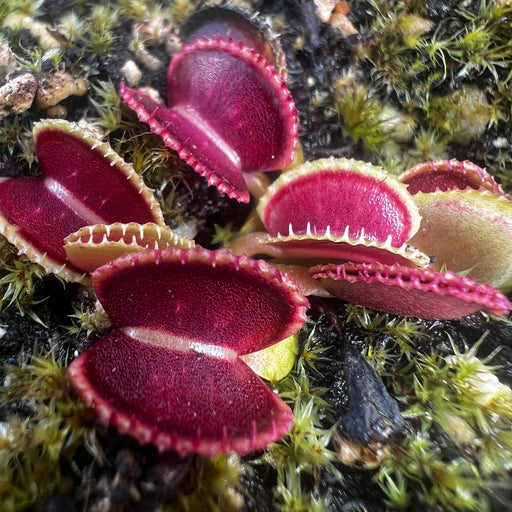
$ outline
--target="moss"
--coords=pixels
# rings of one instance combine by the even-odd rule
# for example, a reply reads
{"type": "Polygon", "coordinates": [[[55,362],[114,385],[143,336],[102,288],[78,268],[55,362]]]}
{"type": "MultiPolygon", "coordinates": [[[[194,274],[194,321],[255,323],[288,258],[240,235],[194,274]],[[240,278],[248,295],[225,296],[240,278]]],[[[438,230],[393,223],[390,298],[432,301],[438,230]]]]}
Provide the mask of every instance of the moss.
{"type": "Polygon", "coordinates": [[[192,191],[187,184],[187,176],[190,171],[184,162],[178,158],[177,154],[165,146],[159,137],[147,132],[142,132],[140,127],[129,126],[122,136],[113,141],[113,148],[122,155],[124,159],[132,164],[136,172],[142,175],[146,184],[155,191],[155,196],[159,202],[166,221],[173,229],[187,220],[183,206],[193,195],[192,191]]]}
{"type": "Polygon", "coordinates": [[[385,109],[382,103],[370,88],[359,84],[347,77],[338,81],[336,85],[335,102],[335,109],[345,137],[352,137],[356,142],[362,139],[367,149],[371,152],[376,152],[388,139],[389,135],[385,125],[384,115],[385,109]]]}
{"type": "Polygon", "coordinates": [[[447,511],[471,510],[482,511],[489,510],[489,503],[482,491],[482,483],[475,466],[462,458],[449,461],[444,461],[437,445],[426,433],[420,433],[407,438],[403,445],[398,447],[393,447],[393,455],[383,463],[378,475],[378,480],[386,494],[388,498],[388,506],[399,509],[409,509],[419,504],[423,507],[440,508],[447,511]]]}
{"type": "MultiPolygon", "coordinates": [[[[387,2],[375,0],[366,4],[370,15],[363,18],[370,25],[362,27],[362,34],[372,34],[372,37],[362,37],[355,53],[357,59],[353,74],[357,77],[357,88],[371,90],[371,102],[361,103],[360,116],[370,120],[379,120],[385,108],[393,107],[403,116],[413,116],[415,127],[410,139],[414,143],[382,144],[375,136],[383,136],[375,122],[368,122],[355,137],[364,140],[370,158],[376,162],[390,166],[392,171],[399,172],[419,161],[456,156],[462,159],[474,159],[479,153],[473,153],[471,146],[500,122],[510,120],[510,65],[512,58],[511,31],[512,11],[507,2],[475,1],[459,9],[449,9],[440,20],[425,5],[414,2],[387,2]],[[461,153],[460,145],[470,146],[465,155],[461,153]]],[[[483,160],[476,163],[488,166],[491,173],[501,176],[494,163],[498,152],[488,146],[483,160]]],[[[350,120],[340,116],[343,133],[354,132],[350,120]]]]}
{"type": "Polygon", "coordinates": [[[233,221],[231,221],[225,226],[214,225],[215,230],[215,234],[212,240],[212,244],[216,245],[220,247],[229,247],[230,243],[238,236],[238,232],[233,229],[233,221]]]}
{"type": "MultiPolygon", "coordinates": [[[[314,370],[314,360],[321,356],[321,351],[309,349],[309,345],[306,339],[303,352],[296,365],[294,371],[281,381],[275,384],[281,397],[291,405],[295,416],[294,426],[282,441],[270,445],[264,454],[252,463],[256,466],[263,465],[271,467],[275,472],[276,483],[273,487],[273,501],[278,510],[294,512],[319,511],[327,510],[326,496],[328,490],[320,484],[328,473],[334,478],[343,478],[336,466],[337,456],[331,445],[331,439],[335,427],[326,428],[322,419],[329,414],[329,404],[322,398],[323,390],[311,388],[307,374],[306,367],[314,370]]],[[[331,417],[331,425],[335,424],[331,417]]]]}
{"type": "Polygon", "coordinates": [[[18,258],[16,248],[9,243],[3,236],[0,236],[0,292],[2,296],[0,300],[0,308],[7,308],[14,305],[21,315],[27,314],[36,321],[41,321],[34,311],[32,307],[42,301],[35,299],[36,290],[42,279],[46,276],[46,272],[37,264],[22,258],[18,258]]]}
{"type": "MultiPolygon", "coordinates": [[[[508,461],[512,459],[512,389],[498,380],[496,373],[499,369],[492,365],[495,352],[483,358],[477,356],[488,340],[484,337],[470,347],[464,346],[464,335],[458,333],[458,345],[454,344],[446,332],[436,332],[435,323],[397,317],[348,304],[331,310],[327,303],[321,306],[325,311],[317,322],[320,330],[315,346],[320,358],[314,368],[331,372],[347,344],[358,347],[383,379],[391,393],[399,403],[406,425],[401,436],[389,437],[375,474],[367,470],[367,480],[376,483],[386,496],[386,503],[392,509],[487,510],[506,502],[506,495],[500,496],[510,481],[508,461]]],[[[327,402],[315,414],[324,418],[321,428],[328,429],[334,422],[332,407],[339,413],[344,410],[343,392],[333,391],[335,386],[342,388],[343,382],[334,382],[325,395],[320,394],[327,402]]],[[[318,384],[334,380],[329,375],[317,377],[317,372],[308,370],[308,379],[318,384]]],[[[335,460],[334,465],[345,478],[348,471],[335,460]]],[[[301,383],[306,399],[311,393],[308,383],[301,383]]],[[[440,325],[443,331],[448,327],[440,325]]]]}
{"type": "Polygon", "coordinates": [[[119,12],[108,5],[95,5],[88,16],[83,37],[87,51],[96,55],[105,56],[110,56],[116,37],[114,30],[119,21],[119,12]]]}
{"type": "Polygon", "coordinates": [[[36,352],[31,358],[23,358],[19,366],[6,366],[5,371],[6,376],[0,395],[4,410],[7,406],[11,406],[13,411],[24,410],[30,413],[20,416],[12,411],[1,424],[0,441],[0,498],[4,512],[18,511],[38,508],[48,494],[70,492],[76,484],[79,474],[71,470],[72,462],[78,448],[83,446],[87,437],[89,446],[93,448],[95,439],[91,414],[80,401],[77,401],[69,390],[65,374],[65,365],[63,361],[56,360],[52,352],[41,354],[36,352]]]}
{"type": "Polygon", "coordinates": [[[91,102],[94,107],[96,112],[96,116],[91,116],[91,120],[93,124],[100,127],[104,131],[105,137],[125,126],[123,123],[121,108],[121,100],[115,85],[110,80],[105,82],[101,81],[92,85],[95,95],[98,99],[91,99],[91,102]]]}
{"type": "Polygon", "coordinates": [[[186,481],[182,484],[173,498],[162,508],[166,512],[200,512],[204,511],[219,512],[223,511],[230,512],[239,510],[240,504],[244,502],[241,478],[242,474],[250,469],[238,457],[238,455],[219,455],[211,458],[197,457],[186,481]]]}
{"type": "Polygon", "coordinates": [[[346,309],[348,314],[347,322],[355,323],[357,327],[364,330],[368,337],[363,352],[366,358],[381,376],[394,376],[408,370],[417,353],[417,349],[421,344],[426,335],[421,322],[384,313],[379,313],[363,307],[347,304],[346,309]]]}
{"type": "Polygon", "coordinates": [[[401,400],[409,405],[403,415],[416,427],[400,444],[394,444],[389,456],[380,467],[377,479],[387,496],[391,506],[402,508],[419,505],[446,510],[489,510],[500,489],[506,488],[509,477],[508,463],[512,456],[512,389],[500,383],[493,373],[495,369],[487,365],[490,358],[481,360],[475,356],[483,340],[463,352],[453,347],[454,355],[444,357],[434,352],[417,356],[408,376],[401,379],[401,400]]]}
{"type": "Polygon", "coordinates": [[[0,23],[4,22],[8,15],[15,13],[18,13],[29,16],[36,16],[39,12],[40,2],[37,0],[0,0],[0,23]]]}
{"type": "Polygon", "coordinates": [[[461,20],[458,31],[453,39],[453,44],[448,50],[449,55],[458,64],[457,75],[473,77],[489,72],[496,81],[504,79],[508,81],[512,76],[508,70],[512,61],[512,48],[510,44],[512,33],[510,26],[510,21],[512,17],[512,7],[505,2],[482,0],[479,4],[476,12],[464,9],[459,11],[461,20]],[[508,75],[499,72],[501,67],[508,75]]]}
{"type": "Polygon", "coordinates": [[[70,334],[78,336],[84,334],[88,339],[92,335],[104,335],[113,325],[103,309],[91,303],[83,303],[80,307],[74,309],[74,313],[70,315],[71,325],[67,326],[67,330],[70,334]]]}
{"type": "Polygon", "coordinates": [[[141,21],[149,19],[153,16],[155,11],[157,11],[159,7],[157,3],[153,1],[141,0],[119,0],[118,5],[120,14],[135,21],[141,21]]]}
{"type": "Polygon", "coordinates": [[[469,85],[451,92],[444,96],[435,96],[426,109],[427,119],[430,127],[455,143],[462,144],[469,144],[472,139],[483,134],[485,130],[493,121],[494,113],[485,93],[473,85],[469,85]]]}
{"type": "Polygon", "coordinates": [[[182,23],[200,6],[200,2],[196,0],[192,1],[188,0],[171,0],[170,10],[171,20],[175,23],[182,23]]]}
{"type": "Polygon", "coordinates": [[[35,158],[29,120],[20,116],[8,116],[0,121],[0,149],[2,153],[6,153],[14,157],[19,157],[23,158],[23,151],[31,155],[25,159],[31,164],[35,158]]]}

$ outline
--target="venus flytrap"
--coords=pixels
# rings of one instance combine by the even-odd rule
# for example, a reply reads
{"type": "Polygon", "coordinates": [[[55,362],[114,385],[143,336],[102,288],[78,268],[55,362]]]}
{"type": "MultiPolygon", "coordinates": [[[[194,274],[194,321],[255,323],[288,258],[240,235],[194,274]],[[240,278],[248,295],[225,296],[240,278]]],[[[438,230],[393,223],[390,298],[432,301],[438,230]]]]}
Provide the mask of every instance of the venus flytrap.
{"type": "MultiPolygon", "coordinates": [[[[347,306],[349,312],[348,329],[362,330],[364,353],[404,404],[410,404],[410,426],[419,428],[392,447],[392,456],[384,461],[377,478],[388,499],[389,506],[447,507],[454,510],[486,510],[492,478],[500,487],[511,443],[511,431],[493,416],[509,419],[507,390],[491,377],[494,368],[456,352],[453,359],[428,354],[422,328],[426,323],[374,312],[355,306],[347,306]],[[436,435],[439,431],[455,454],[453,460],[440,450],[436,435]],[[470,444],[462,440],[475,442],[475,448],[464,452],[471,460],[464,460],[457,456],[457,448],[470,444]],[[429,399],[441,405],[446,396],[453,398],[450,407],[439,405],[438,414],[429,410],[429,399]],[[467,414],[468,404],[463,396],[467,389],[472,390],[466,397],[479,405],[471,414],[467,414]],[[465,435],[455,440],[448,434],[456,428],[465,435]],[[450,382],[449,389],[441,389],[440,381],[450,382]],[[495,393],[484,392],[482,387],[495,387],[495,393]],[[417,382],[411,377],[418,370],[417,382]]],[[[507,34],[506,24],[501,22],[509,16],[502,3],[484,3],[477,14],[450,12],[448,21],[431,36],[431,21],[418,16],[415,2],[397,6],[384,2],[368,4],[379,13],[371,20],[377,40],[360,38],[371,45],[359,54],[361,60],[372,53],[363,70],[359,68],[355,89],[372,92],[343,106],[345,113],[350,114],[360,105],[365,108],[357,136],[371,153],[370,158],[394,161],[397,170],[406,162],[414,163],[448,154],[459,120],[455,110],[448,123],[441,115],[453,97],[439,95],[453,87],[452,80],[468,80],[481,75],[508,80],[496,57],[508,60],[507,45],[502,43],[507,34]],[[397,110],[408,140],[414,140],[413,148],[405,148],[404,139],[384,148],[382,133],[389,134],[389,103],[397,110]],[[481,24],[499,38],[485,46],[479,34],[481,24]],[[457,28],[461,16],[471,22],[469,32],[449,33],[450,26],[457,28]],[[475,60],[468,66],[457,53],[472,47],[475,60]],[[367,83],[360,78],[365,75],[370,76],[367,83]]],[[[322,389],[313,389],[304,368],[314,372],[328,356],[327,349],[309,347],[306,342],[296,373],[271,386],[292,406],[296,416],[296,425],[282,442],[273,444],[260,462],[276,473],[275,499],[278,507],[287,510],[321,510],[325,508],[324,489],[310,478],[329,471],[341,482],[343,477],[330,443],[333,420],[322,389]]],[[[141,135],[141,129],[120,118],[119,97],[113,85],[99,82],[92,103],[97,112],[95,121],[111,136],[113,146],[155,190],[163,215],[168,222],[181,222],[184,209],[178,195],[183,193],[186,176],[185,165],[158,141],[158,135],[141,135]]],[[[180,494],[179,501],[184,510],[192,510],[206,501],[212,510],[227,510],[230,496],[239,504],[241,475],[247,470],[236,456],[219,455],[209,459],[198,456],[197,492],[180,494]],[[220,496],[225,490],[228,498],[220,496]]],[[[118,32],[113,8],[94,10],[94,20],[84,23],[82,37],[94,45],[83,52],[88,64],[95,54],[112,54],[111,36],[118,32]],[[89,39],[84,35],[91,26],[95,29],[89,39]]],[[[54,410],[50,406],[46,410],[53,421],[36,426],[37,437],[49,439],[49,457],[53,460],[63,447],[54,410]]],[[[500,92],[500,102],[493,102],[487,125],[493,128],[509,117],[510,100],[505,86],[500,92]]],[[[119,11],[133,20],[146,17],[148,6],[132,1],[120,0],[119,11]]],[[[197,4],[176,0],[167,10],[178,21],[197,4]]],[[[98,328],[87,311],[78,311],[77,324],[88,333],[98,328]]],[[[22,145],[17,137],[8,135],[2,146],[18,154],[22,145]]],[[[502,169],[506,184],[506,151],[501,148],[502,153],[495,167],[502,169]]],[[[26,433],[25,425],[12,423],[13,432],[26,433]]],[[[330,108],[329,100],[323,101],[311,105],[330,108]]],[[[227,240],[231,233],[219,232],[218,240],[227,240]]],[[[60,65],[68,65],[69,58],[64,51],[60,65]]],[[[29,150],[20,152],[30,165],[29,150]]],[[[50,487],[41,486],[41,492],[55,492],[50,487]]],[[[160,342],[161,338],[151,335],[148,340],[160,342]]],[[[345,133],[354,127],[346,122],[345,133]]],[[[61,432],[69,433],[66,425],[61,432]]]]}

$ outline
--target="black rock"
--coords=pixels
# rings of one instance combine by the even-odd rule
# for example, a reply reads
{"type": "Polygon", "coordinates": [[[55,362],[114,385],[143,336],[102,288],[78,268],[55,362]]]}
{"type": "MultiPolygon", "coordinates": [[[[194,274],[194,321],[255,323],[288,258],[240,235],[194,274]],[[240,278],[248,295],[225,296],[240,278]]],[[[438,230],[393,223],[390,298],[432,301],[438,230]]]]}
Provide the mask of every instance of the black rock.
{"type": "Polygon", "coordinates": [[[364,358],[359,351],[349,347],[345,350],[344,373],[348,398],[348,409],[339,420],[339,429],[342,436],[354,442],[365,445],[384,442],[393,434],[402,431],[405,424],[399,410],[397,402],[389,393],[374,369],[364,358]]]}

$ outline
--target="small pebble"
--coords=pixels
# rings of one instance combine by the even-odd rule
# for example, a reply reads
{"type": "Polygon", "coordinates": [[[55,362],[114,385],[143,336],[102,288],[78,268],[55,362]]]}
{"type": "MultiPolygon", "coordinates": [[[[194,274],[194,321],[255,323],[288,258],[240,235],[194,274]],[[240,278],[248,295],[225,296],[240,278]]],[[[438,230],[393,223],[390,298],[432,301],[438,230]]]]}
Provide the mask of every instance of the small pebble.
{"type": "Polygon", "coordinates": [[[163,67],[162,61],[152,54],[139,42],[139,43],[135,49],[135,55],[137,62],[144,66],[147,69],[151,71],[155,71],[163,67]]]}
{"type": "Polygon", "coordinates": [[[151,87],[148,86],[139,88],[140,92],[147,95],[154,101],[161,104],[164,104],[164,101],[157,90],[151,87]]]}
{"type": "Polygon", "coordinates": [[[61,46],[60,40],[53,36],[56,32],[55,27],[43,22],[37,21],[32,17],[18,13],[14,13],[7,16],[3,23],[4,28],[7,27],[23,28],[28,29],[33,37],[37,39],[42,49],[46,50],[50,48],[57,48],[61,46]]]}
{"type": "Polygon", "coordinates": [[[19,114],[25,111],[31,107],[37,90],[37,83],[33,75],[26,73],[13,78],[0,88],[0,120],[12,113],[19,114]]]}
{"type": "Polygon", "coordinates": [[[137,40],[143,41],[145,45],[149,46],[163,44],[169,39],[171,32],[176,29],[170,22],[170,21],[164,18],[155,18],[150,20],[137,23],[134,24],[133,29],[133,34],[137,40]]]}
{"type": "Polygon", "coordinates": [[[65,119],[67,116],[67,108],[62,105],[58,104],[48,108],[46,112],[47,112],[47,116],[50,118],[57,119],[65,119]]]}
{"type": "Polygon", "coordinates": [[[183,47],[183,43],[181,41],[180,37],[176,33],[172,33],[166,42],[166,49],[169,54],[172,55],[181,51],[183,47]]]}
{"type": "Polygon", "coordinates": [[[0,42],[0,79],[5,76],[11,71],[14,64],[14,58],[8,44],[4,42],[0,42]]]}
{"type": "Polygon", "coordinates": [[[315,12],[317,16],[322,22],[327,23],[329,20],[334,10],[335,6],[337,2],[336,0],[313,0],[316,7],[315,12]]]}
{"type": "Polygon", "coordinates": [[[38,87],[36,97],[36,103],[39,108],[44,109],[53,106],[72,95],[82,96],[87,93],[88,85],[88,80],[83,78],[74,78],[71,74],[64,72],[57,72],[53,74],[42,73],[37,77],[38,87]]]}
{"type": "Polygon", "coordinates": [[[140,69],[137,65],[133,60],[128,60],[121,69],[121,73],[125,79],[128,86],[131,87],[138,85],[142,77],[142,73],[140,69]]]}

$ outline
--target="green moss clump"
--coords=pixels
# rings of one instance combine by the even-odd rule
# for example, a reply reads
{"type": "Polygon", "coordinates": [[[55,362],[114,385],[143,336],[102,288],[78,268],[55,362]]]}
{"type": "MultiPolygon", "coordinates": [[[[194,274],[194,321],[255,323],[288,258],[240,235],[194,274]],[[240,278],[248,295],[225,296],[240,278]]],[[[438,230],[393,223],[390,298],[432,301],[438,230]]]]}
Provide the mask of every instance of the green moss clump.
{"type": "Polygon", "coordinates": [[[170,12],[171,20],[175,23],[183,23],[199,6],[200,2],[196,0],[192,1],[188,0],[172,0],[170,6],[170,12]]]}
{"type": "Polygon", "coordinates": [[[15,306],[21,315],[27,314],[36,321],[40,322],[38,315],[34,312],[33,307],[42,301],[35,298],[36,290],[46,273],[41,266],[22,257],[18,257],[16,248],[8,242],[6,238],[0,235],[0,308],[6,308],[11,306],[15,306]]]}
{"type": "Polygon", "coordinates": [[[280,442],[271,444],[264,454],[252,463],[256,466],[264,465],[271,467],[275,472],[276,483],[273,487],[274,503],[278,510],[294,512],[318,512],[327,510],[326,497],[328,490],[321,483],[327,474],[334,479],[342,480],[342,475],[336,465],[337,455],[330,444],[335,427],[332,415],[328,421],[333,427],[325,428],[324,421],[331,411],[329,405],[322,396],[325,390],[310,387],[306,369],[315,371],[315,361],[322,357],[322,351],[318,349],[309,350],[309,344],[306,339],[302,354],[299,358],[293,371],[281,381],[275,384],[280,396],[292,407],[295,417],[294,424],[289,433],[280,442]]]}
{"type": "Polygon", "coordinates": [[[122,118],[121,105],[121,100],[115,85],[110,80],[105,82],[101,81],[92,85],[95,95],[98,99],[91,98],[91,102],[96,111],[96,115],[91,118],[93,124],[100,127],[104,131],[105,137],[116,131],[122,129],[125,125],[122,118]]]}
{"type": "Polygon", "coordinates": [[[76,399],[69,389],[65,374],[66,368],[62,361],[56,360],[51,352],[43,355],[36,353],[29,359],[25,358],[19,366],[5,366],[5,379],[0,395],[6,418],[0,425],[0,501],[5,512],[37,509],[48,495],[54,493],[66,493],[72,491],[80,476],[72,461],[78,449],[87,441],[89,447],[95,447],[95,438],[91,414],[80,401],[76,399]],[[16,414],[17,410],[23,410],[23,415],[16,414]]]}
{"type": "MultiPolygon", "coordinates": [[[[374,473],[368,471],[367,478],[377,485],[384,494],[388,506],[393,510],[427,509],[453,511],[486,511],[506,502],[505,492],[502,498],[500,493],[509,487],[512,455],[512,389],[499,381],[496,374],[499,369],[491,365],[495,352],[483,359],[477,355],[485,342],[485,336],[469,348],[464,346],[462,337],[458,338],[457,346],[446,332],[432,332],[433,325],[427,322],[399,317],[348,304],[327,313],[321,325],[333,322],[333,329],[340,332],[332,341],[343,339],[345,343],[355,343],[385,382],[390,393],[399,403],[406,425],[401,435],[390,438],[374,473]]],[[[323,353],[319,352],[319,368],[330,368],[331,362],[325,358],[344,351],[334,345],[323,353]]],[[[324,428],[328,427],[332,419],[328,404],[320,409],[324,428]]],[[[334,467],[344,473],[343,467],[334,458],[334,467]]],[[[322,339],[331,339],[328,331],[323,331],[322,339]]],[[[308,383],[301,383],[301,388],[308,391],[308,383]]]]}
{"type": "Polygon", "coordinates": [[[9,116],[0,121],[0,151],[18,159],[23,158],[31,165],[35,159],[35,152],[31,134],[31,128],[27,119],[20,116],[9,116]]]}
{"type": "Polygon", "coordinates": [[[163,507],[163,512],[201,512],[205,511],[214,512],[235,512],[240,510],[240,505],[244,503],[243,490],[241,479],[242,474],[251,470],[248,466],[242,462],[239,456],[235,454],[227,455],[222,454],[210,458],[204,457],[195,457],[193,467],[173,498],[163,507]]]}
{"type": "Polygon", "coordinates": [[[358,328],[363,329],[368,333],[369,340],[366,344],[367,359],[372,360],[370,353],[374,354],[377,361],[381,356],[383,362],[388,360],[387,364],[375,365],[379,374],[387,373],[394,374],[400,367],[414,359],[417,347],[425,336],[420,321],[384,313],[379,313],[367,308],[346,303],[345,308],[347,312],[347,322],[353,322],[358,328]],[[388,344],[375,346],[370,340],[387,335],[388,344]]]}
{"type": "Polygon", "coordinates": [[[499,491],[509,485],[509,463],[512,458],[512,389],[501,383],[493,373],[495,369],[475,356],[483,340],[463,353],[453,346],[454,355],[443,357],[435,352],[416,356],[410,375],[401,379],[401,400],[409,405],[403,415],[415,426],[414,431],[399,444],[394,444],[379,470],[377,480],[387,496],[390,506],[401,508],[417,506],[454,511],[466,510],[477,511],[491,510],[491,501],[499,498],[499,491]]]}
{"type": "MultiPolygon", "coordinates": [[[[493,128],[500,128],[496,133],[503,133],[504,124],[511,120],[512,41],[512,7],[508,3],[483,0],[472,2],[459,9],[452,9],[439,21],[424,3],[374,0],[368,2],[361,32],[372,37],[362,37],[355,53],[357,59],[352,71],[357,78],[357,88],[360,92],[347,106],[346,101],[336,103],[337,87],[334,83],[334,103],[340,114],[340,124],[344,134],[355,136],[362,141],[370,159],[399,172],[421,161],[460,155],[462,145],[467,153],[459,158],[475,160],[477,164],[488,166],[492,174],[502,178],[503,172],[496,164],[497,149],[488,140],[494,135],[493,128]],[[409,139],[393,144],[382,141],[383,132],[380,120],[388,108],[395,109],[400,117],[411,117],[413,129],[409,139]],[[350,116],[352,111],[359,116],[356,131],[350,116]],[[486,147],[483,151],[479,142],[482,138],[486,140],[486,147]],[[372,93],[365,98],[362,92],[365,88],[372,93]]],[[[504,183],[508,188],[510,179],[503,178],[504,183]]]]}
{"type": "Polygon", "coordinates": [[[0,23],[3,23],[8,16],[13,13],[17,13],[29,16],[34,16],[38,14],[38,8],[40,4],[39,0],[0,0],[0,23]]]}
{"type": "Polygon", "coordinates": [[[82,37],[87,51],[97,56],[111,56],[113,47],[116,40],[115,29],[119,22],[119,11],[107,4],[105,5],[95,5],[88,15],[87,20],[82,37]]]}

